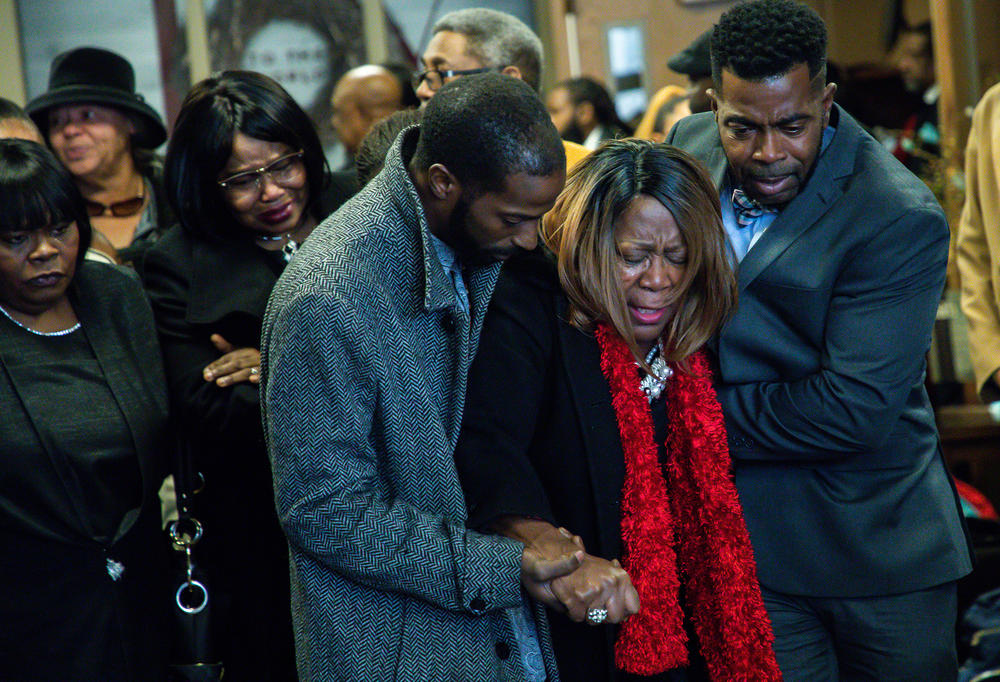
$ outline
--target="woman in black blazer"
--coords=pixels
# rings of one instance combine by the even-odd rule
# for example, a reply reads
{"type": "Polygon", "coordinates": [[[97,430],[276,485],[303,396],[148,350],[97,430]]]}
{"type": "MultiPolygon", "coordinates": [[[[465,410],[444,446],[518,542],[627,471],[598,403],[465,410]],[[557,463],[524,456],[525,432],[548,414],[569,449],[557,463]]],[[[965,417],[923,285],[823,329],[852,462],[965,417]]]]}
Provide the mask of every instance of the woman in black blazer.
{"type": "Polygon", "coordinates": [[[574,169],[542,230],[548,250],[506,264],[485,322],[477,358],[470,373],[466,408],[456,458],[468,502],[470,525],[507,534],[544,553],[574,550],[558,526],[575,533],[588,554],[581,571],[620,558],[639,595],[639,613],[630,617],[620,592],[592,589],[570,577],[551,581],[552,592],[567,604],[570,618],[550,612],[552,636],[562,680],[625,680],[636,674],[664,679],[777,679],[767,618],[759,592],[749,540],[731,481],[723,418],[711,386],[708,362],[700,350],[735,305],[736,290],[715,190],[698,161],[674,148],[631,139],[606,143],[574,169]]]}
{"type": "Polygon", "coordinates": [[[308,117],[281,86],[264,75],[242,71],[228,71],[197,84],[184,101],[167,149],[165,175],[167,192],[180,220],[146,255],[142,274],[154,311],[164,353],[170,396],[181,426],[181,437],[204,480],[204,489],[195,496],[194,515],[205,527],[197,550],[212,591],[213,628],[228,680],[284,680],[296,678],[290,611],[288,549],[276,515],[270,471],[262,431],[258,391],[259,351],[262,320],[270,291],[288,261],[330,207],[326,200],[328,174],[318,137],[308,117]]]}
{"type": "Polygon", "coordinates": [[[0,439],[3,455],[0,485],[0,678],[12,680],[161,680],[165,675],[168,600],[166,543],[160,533],[159,489],[166,469],[167,405],[165,381],[151,312],[134,271],[82,259],[92,236],[85,206],[71,176],[43,146],[24,140],[0,140],[0,285],[0,439]]]}

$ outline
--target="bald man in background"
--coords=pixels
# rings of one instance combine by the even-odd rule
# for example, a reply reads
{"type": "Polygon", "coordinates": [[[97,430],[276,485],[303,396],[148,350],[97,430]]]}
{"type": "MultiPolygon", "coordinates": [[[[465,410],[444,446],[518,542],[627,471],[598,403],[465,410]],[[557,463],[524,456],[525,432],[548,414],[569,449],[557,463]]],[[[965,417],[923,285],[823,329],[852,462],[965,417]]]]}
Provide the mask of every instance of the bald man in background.
{"type": "Polygon", "coordinates": [[[399,80],[385,67],[377,65],[363,65],[347,71],[336,84],[331,101],[333,112],[331,121],[339,139],[352,159],[362,140],[374,124],[394,112],[402,108],[403,91],[399,80]]]}

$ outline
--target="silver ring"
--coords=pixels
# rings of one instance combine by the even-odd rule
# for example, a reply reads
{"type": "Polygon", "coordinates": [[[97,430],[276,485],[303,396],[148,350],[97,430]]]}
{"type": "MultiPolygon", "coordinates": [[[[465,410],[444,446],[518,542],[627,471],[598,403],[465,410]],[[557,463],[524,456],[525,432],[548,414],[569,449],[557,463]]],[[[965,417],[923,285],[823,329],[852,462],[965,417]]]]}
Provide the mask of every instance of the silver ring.
{"type": "Polygon", "coordinates": [[[600,625],[605,621],[608,615],[607,609],[597,609],[593,608],[587,610],[586,619],[587,623],[593,625],[600,625]]]}
{"type": "Polygon", "coordinates": [[[207,606],[209,598],[208,591],[202,583],[196,580],[189,580],[181,584],[175,594],[175,602],[180,609],[186,613],[191,614],[196,614],[201,612],[207,606]]]}
{"type": "Polygon", "coordinates": [[[192,546],[198,543],[202,536],[203,532],[203,528],[199,521],[194,518],[188,517],[184,519],[178,519],[171,522],[168,527],[172,542],[182,547],[188,546],[192,546]]]}
{"type": "Polygon", "coordinates": [[[260,371],[259,365],[254,367],[250,368],[250,375],[253,376],[259,375],[260,371]]]}

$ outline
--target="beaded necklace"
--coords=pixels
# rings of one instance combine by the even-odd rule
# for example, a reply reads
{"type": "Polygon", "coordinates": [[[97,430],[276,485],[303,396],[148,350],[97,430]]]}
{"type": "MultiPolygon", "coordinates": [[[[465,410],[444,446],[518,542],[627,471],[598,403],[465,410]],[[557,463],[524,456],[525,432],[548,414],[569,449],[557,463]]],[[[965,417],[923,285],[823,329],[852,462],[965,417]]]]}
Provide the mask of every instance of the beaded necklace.
{"type": "MultiPolygon", "coordinates": [[[[646,356],[644,363],[652,369],[652,374],[647,373],[641,378],[640,385],[650,404],[658,399],[662,392],[668,379],[673,375],[673,370],[662,357],[660,341],[658,341],[646,356]]],[[[638,362],[635,366],[640,366],[638,362]]]]}
{"type": "Polygon", "coordinates": [[[51,332],[43,332],[33,329],[22,323],[9,314],[3,306],[0,306],[0,313],[9,320],[19,327],[37,336],[50,337],[64,336],[74,332],[81,328],[81,324],[79,321],[67,329],[51,332]]]}

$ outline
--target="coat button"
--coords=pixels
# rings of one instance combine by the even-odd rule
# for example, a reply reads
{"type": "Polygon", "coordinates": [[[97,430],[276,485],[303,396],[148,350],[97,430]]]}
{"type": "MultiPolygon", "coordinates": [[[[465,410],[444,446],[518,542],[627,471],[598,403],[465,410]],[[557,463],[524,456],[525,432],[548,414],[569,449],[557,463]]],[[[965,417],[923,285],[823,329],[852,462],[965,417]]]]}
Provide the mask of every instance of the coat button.
{"type": "Polygon", "coordinates": [[[470,609],[475,612],[481,612],[485,611],[486,605],[485,601],[480,597],[475,597],[470,603],[470,609]]]}
{"type": "Polygon", "coordinates": [[[497,655],[500,660],[506,660],[510,657],[511,651],[510,646],[506,642],[502,641],[497,641],[495,647],[497,655]]]}
{"type": "Polygon", "coordinates": [[[453,334],[455,332],[456,326],[454,319],[449,315],[445,315],[441,320],[441,325],[445,332],[449,334],[453,334]]]}

